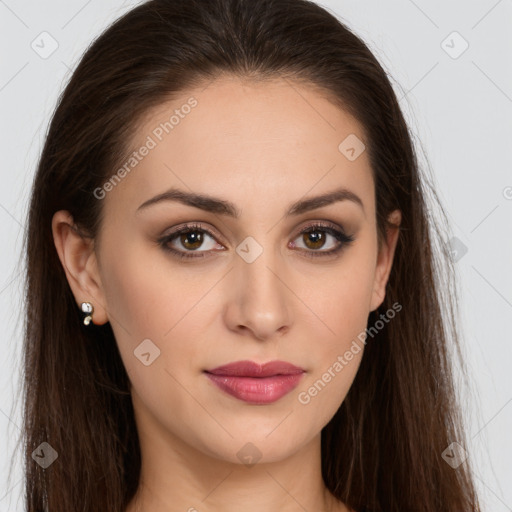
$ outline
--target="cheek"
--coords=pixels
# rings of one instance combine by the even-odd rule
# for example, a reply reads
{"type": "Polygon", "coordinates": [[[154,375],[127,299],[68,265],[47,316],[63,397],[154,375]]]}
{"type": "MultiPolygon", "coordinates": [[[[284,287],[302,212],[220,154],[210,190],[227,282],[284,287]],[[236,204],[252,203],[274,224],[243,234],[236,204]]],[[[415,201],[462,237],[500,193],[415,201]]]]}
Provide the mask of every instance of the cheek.
{"type": "Polygon", "coordinates": [[[357,251],[347,252],[343,261],[321,278],[316,279],[317,287],[311,288],[311,278],[302,280],[302,286],[305,291],[308,285],[310,290],[305,301],[316,316],[310,321],[318,323],[318,336],[314,343],[316,349],[308,351],[308,357],[312,370],[298,391],[297,400],[300,406],[314,410],[319,422],[327,423],[341,404],[349,390],[355,377],[364,352],[365,340],[364,336],[368,320],[370,303],[372,294],[375,268],[371,244],[360,243],[357,251]]]}
{"type": "Polygon", "coordinates": [[[142,337],[151,337],[162,338],[186,312],[187,307],[200,292],[195,285],[195,281],[188,279],[184,276],[154,248],[148,249],[147,242],[131,241],[128,235],[122,240],[117,240],[115,244],[105,244],[102,267],[102,278],[109,314],[112,318],[111,322],[135,339],[142,337]],[[118,258],[116,254],[123,254],[123,258],[118,258]]]}
{"type": "MultiPolygon", "coordinates": [[[[318,298],[318,315],[329,328],[329,335],[318,336],[314,343],[314,350],[307,349],[307,357],[311,370],[307,377],[297,391],[297,408],[304,408],[304,415],[314,419],[315,428],[320,428],[327,424],[336,412],[345,398],[357,373],[364,351],[364,334],[367,326],[369,294],[367,289],[360,280],[354,279],[354,281],[344,281],[334,290],[330,290],[327,295],[329,300],[318,298]]],[[[322,332],[327,332],[323,325],[322,332]]]]}
{"type": "MultiPolygon", "coordinates": [[[[156,378],[155,372],[146,372],[147,368],[162,371],[168,370],[180,376],[197,369],[192,367],[193,362],[201,360],[201,347],[198,341],[205,337],[204,328],[211,320],[208,315],[216,315],[214,310],[205,310],[204,305],[207,301],[202,300],[206,291],[214,285],[218,276],[195,275],[198,271],[181,272],[163,258],[156,258],[152,260],[145,254],[138,253],[137,248],[124,246],[122,254],[126,255],[121,260],[108,256],[116,253],[106,251],[102,269],[102,276],[110,322],[127,372],[138,381],[148,379],[148,383],[156,378]],[[150,367],[145,367],[136,356],[139,352],[144,353],[150,351],[150,360],[157,355],[150,367]]],[[[170,375],[164,374],[157,378],[169,381],[170,375]]]]}
{"type": "Polygon", "coordinates": [[[149,326],[157,327],[163,321],[155,311],[160,311],[164,309],[163,303],[166,298],[161,296],[159,285],[161,278],[148,266],[138,264],[128,254],[123,260],[105,265],[105,275],[104,286],[109,316],[112,326],[116,325],[134,337],[149,336],[149,326]]]}
{"type": "Polygon", "coordinates": [[[334,350],[341,350],[366,328],[374,284],[375,265],[373,261],[371,250],[360,246],[358,251],[347,253],[346,258],[338,265],[326,271],[323,276],[317,276],[317,278],[305,277],[301,279],[303,294],[308,305],[317,318],[322,320],[326,335],[324,347],[328,353],[334,350]]]}

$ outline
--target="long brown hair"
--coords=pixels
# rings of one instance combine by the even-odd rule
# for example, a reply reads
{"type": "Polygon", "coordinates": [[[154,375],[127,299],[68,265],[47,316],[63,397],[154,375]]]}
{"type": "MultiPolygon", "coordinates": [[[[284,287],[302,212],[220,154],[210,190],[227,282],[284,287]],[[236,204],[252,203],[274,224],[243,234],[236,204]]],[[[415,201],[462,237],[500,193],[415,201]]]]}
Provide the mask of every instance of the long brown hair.
{"type": "MultiPolygon", "coordinates": [[[[189,87],[208,82],[224,74],[255,80],[283,78],[317,87],[337,105],[354,115],[365,131],[374,180],[379,240],[383,241],[387,215],[396,208],[403,212],[399,238],[382,310],[397,302],[404,308],[367,343],[361,365],[349,393],[332,420],[322,431],[322,472],[326,486],[335,496],[357,511],[404,512],[478,511],[479,507],[467,461],[454,470],[441,455],[453,441],[465,446],[461,415],[453,383],[452,366],[458,348],[454,270],[444,247],[442,222],[435,219],[426,199],[439,202],[427,179],[421,175],[411,137],[389,79],[366,45],[325,9],[307,0],[150,0],[122,16],[88,48],[59,99],[43,149],[33,185],[25,242],[26,260],[23,439],[26,482],[26,508],[28,512],[122,512],[135,494],[139,482],[140,450],[127,377],[110,325],[83,327],[82,318],[57,255],[51,231],[52,214],[67,209],[83,233],[94,238],[102,222],[102,203],[94,194],[119,166],[128,149],[127,143],[145,112],[189,87]],[[56,461],[45,469],[30,454],[45,441],[59,454],[56,461]]],[[[369,315],[369,324],[375,322],[378,312],[369,315]]]]}

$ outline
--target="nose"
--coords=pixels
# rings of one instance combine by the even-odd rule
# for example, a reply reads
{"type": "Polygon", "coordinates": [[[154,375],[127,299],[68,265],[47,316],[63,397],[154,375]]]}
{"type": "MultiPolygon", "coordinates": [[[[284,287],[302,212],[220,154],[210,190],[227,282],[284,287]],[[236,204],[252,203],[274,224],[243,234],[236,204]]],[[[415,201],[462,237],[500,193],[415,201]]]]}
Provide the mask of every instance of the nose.
{"type": "Polygon", "coordinates": [[[269,251],[264,251],[254,262],[249,263],[240,258],[235,262],[235,266],[229,275],[228,291],[228,299],[225,309],[225,321],[230,330],[264,341],[281,336],[291,328],[292,316],[291,302],[294,295],[287,285],[287,275],[284,270],[284,266],[279,264],[279,258],[272,258],[269,251]]]}

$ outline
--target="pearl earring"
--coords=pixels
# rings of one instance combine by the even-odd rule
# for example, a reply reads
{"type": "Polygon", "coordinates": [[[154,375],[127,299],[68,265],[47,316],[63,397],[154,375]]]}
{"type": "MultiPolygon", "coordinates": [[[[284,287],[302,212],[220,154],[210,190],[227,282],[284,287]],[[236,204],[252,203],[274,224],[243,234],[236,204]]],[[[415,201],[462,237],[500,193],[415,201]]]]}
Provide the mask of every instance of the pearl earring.
{"type": "Polygon", "coordinates": [[[89,325],[92,320],[92,315],[94,311],[93,305],[88,302],[84,302],[81,304],[81,308],[82,312],[86,314],[86,315],[83,321],[84,325],[89,325]]]}

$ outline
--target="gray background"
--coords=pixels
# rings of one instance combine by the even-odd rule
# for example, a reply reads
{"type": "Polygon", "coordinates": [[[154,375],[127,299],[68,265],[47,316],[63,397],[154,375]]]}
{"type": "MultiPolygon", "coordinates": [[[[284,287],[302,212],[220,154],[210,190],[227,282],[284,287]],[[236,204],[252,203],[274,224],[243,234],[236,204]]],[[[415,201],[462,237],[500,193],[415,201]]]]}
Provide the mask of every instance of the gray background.
{"type": "MultiPolygon", "coordinates": [[[[512,339],[508,325],[512,318],[512,154],[512,0],[451,1],[402,0],[390,1],[325,0],[320,3],[338,14],[372,49],[390,75],[413,134],[423,166],[430,166],[436,188],[449,215],[459,259],[456,265],[459,277],[464,350],[470,374],[470,389],[460,388],[467,417],[469,443],[465,448],[475,468],[484,510],[495,512],[512,511],[512,376],[512,339]]],[[[0,511],[22,511],[22,473],[19,458],[15,458],[13,476],[7,481],[8,470],[19,429],[21,400],[19,396],[22,313],[20,251],[30,185],[51,114],[58,96],[82,52],[104,27],[138,2],[114,0],[48,0],[44,2],[17,0],[0,0],[1,65],[0,69],[1,145],[0,231],[2,249],[0,255],[0,351],[0,511]]]]}

